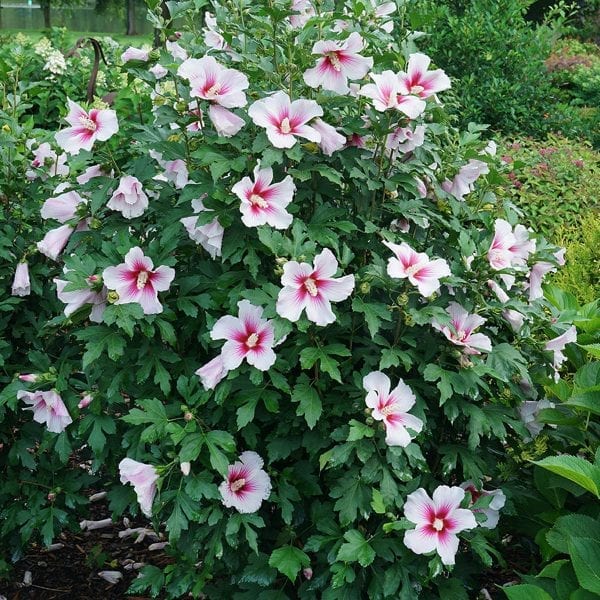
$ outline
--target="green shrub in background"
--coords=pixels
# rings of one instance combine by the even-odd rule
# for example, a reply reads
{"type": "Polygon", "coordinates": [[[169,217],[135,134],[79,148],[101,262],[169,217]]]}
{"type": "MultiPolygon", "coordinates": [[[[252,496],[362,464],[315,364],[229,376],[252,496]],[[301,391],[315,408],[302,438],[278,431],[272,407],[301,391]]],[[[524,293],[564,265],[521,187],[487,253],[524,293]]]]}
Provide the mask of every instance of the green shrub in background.
{"type": "Polygon", "coordinates": [[[505,132],[539,136],[550,130],[549,115],[558,95],[547,75],[544,60],[548,57],[565,21],[565,12],[554,11],[546,23],[536,26],[526,21],[524,15],[531,0],[473,0],[457,3],[447,1],[417,0],[410,15],[412,29],[426,31],[432,35],[420,41],[420,46],[456,80],[453,87],[460,107],[459,118],[462,126],[470,121],[488,123],[495,129],[505,132]]]}

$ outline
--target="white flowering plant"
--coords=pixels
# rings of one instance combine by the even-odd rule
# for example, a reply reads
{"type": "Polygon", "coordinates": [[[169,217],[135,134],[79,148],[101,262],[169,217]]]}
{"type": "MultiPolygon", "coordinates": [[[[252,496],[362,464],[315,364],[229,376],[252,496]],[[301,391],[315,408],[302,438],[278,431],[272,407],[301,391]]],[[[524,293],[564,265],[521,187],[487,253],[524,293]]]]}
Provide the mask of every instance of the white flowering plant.
{"type": "MultiPolygon", "coordinates": [[[[181,3],[172,14],[186,24],[175,34],[163,17],[150,13],[165,37],[161,52],[125,52],[128,87],[118,92],[113,105],[85,105],[83,88],[65,100],[61,128],[48,137],[47,159],[32,167],[34,185],[5,200],[3,209],[19,226],[6,225],[1,306],[14,323],[5,356],[4,388],[0,395],[0,463],[7,486],[0,491],[1,531],[14,558],[34,533],[46,543],[87,509],[83,488],[107,489],[112,516],[140,512],[167,536],[174,561],[164,571],[148,564],[130,589],[168,597],[305,598],[466,598],[480,590],[487,570],[509,558],[508,534],[526,548],[532,528],[522,529],[522,512],[545,501],[533,488],[534,468],[523,456],[539,459],[568,443],[589,453],[597,439],[588,406],[532,404],[559,390],[565,361],[577,361],[577,312],[543,298],[542,277],[563,263],[563,252],[519,224],[520,212],[496,192],[503,170],[483,126],[455,130],[442,102],[453,82],[415,47],[415,35],[403,27],[406,14],[394,4],[262,1],[231,4],[181,3]],[[541,421],[557,424],[556,429],[541,433],[541,421]]],[[[17,130],[13,119],[4,136],[17,130]]]]}

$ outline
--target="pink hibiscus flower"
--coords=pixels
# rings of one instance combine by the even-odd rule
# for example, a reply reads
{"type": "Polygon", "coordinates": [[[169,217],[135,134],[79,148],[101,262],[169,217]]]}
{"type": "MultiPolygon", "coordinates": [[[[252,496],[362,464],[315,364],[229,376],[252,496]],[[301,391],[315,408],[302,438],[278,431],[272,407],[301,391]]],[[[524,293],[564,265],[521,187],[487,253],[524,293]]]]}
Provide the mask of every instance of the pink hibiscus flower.
{"type": "Polygon", "coordinates": [[[196,215],[202,212],[215,212],[211,209],[205,208],[201,199],[195,199],[190,202],[196,216],[185,217],[179,220],[184,226],[190,238],[209,252],[210,256],[214,259],[218,256],[221,256],[221,249],[224,232],[224,229],[216,218],[209,222],[203,225],[197,225],[198,217],[196,215]]]}
{"type": "Polygon", "coordinates": [[[118,211],[126,218],[129,219],[140,216],[145,212],[148,207],[148,197],[144,191],[141,183],[136,177],[127,175],[121,178],[118,186],[107,203],[107,207],[113,210],[118,211]]]}
{"type": "Polygon", "coordinates": [[[516,225],[514,230],[508,222],[502,219],[496,219],[494,236],[488,251],[488,260],[492,268],[496,270],[504,269],[516,266],[522,266],[526,265],[529,254],[535,251],[535,240],[529,240],[529,232],[523,225],[516,225]]]}
{"type": "Polygon", "coordinates": [[[158,299],[158,291],[167,291],[175,275],[174,269],[163,265],[154,270],[152,260],[144,255],[142,250],[138,247],[132,247],[125,256],[123,264],[106,268],[103,273],[103,280],[108,289],[115,290],[119,296],[114,304],[124,304],[136,302],[141,305],[145,314],[157,314],[162,312],[163,308],[158,299]]]}
{"type": "Polygon", "coordinates": [[[237,368],[245,358],[250,365],[262,371],[267,371],[275,362],[276,356],[272,348],[274,343],[274,329],[272,321],[262,319],[263,309],[253,305],[247,300],[238,301],[238,318],[228,315],[220,318],[214,325],[210,334],[213,340],[227,340],[222,349],[223,368],[230,370],[237,368]]]}
{"type": "Polygon", "coordinates": [[[264,127],[268,138],[276,148],[291,148],[297,142],[296,135],[316,143],[321,142],[321,135],[312,127],[306,124],[312,119],[323,115],[323,110],[315,101],[302,99],[291,102],[287,93],[280,91],[268,97],[253,103],[249,108],[248,113],[255,124],[264,127]]]}
{"type": "Polygon", "coordinates": [[[319,146],[325,155],[330,156],[335,152],[344,148],[346,144],[346,138],[342,135],[338,133],[336,129],[319,118],[318,118],[313,121],[311,126],[320,134],[321,138],[319,146]]]}
{"type": "Polygon", "coordinates": [[[577,330],[575,325],[573,325],[562,334],[546,343],[544,349],[553,352],[553,365],[555,372],[555,380],[558,381],[559,377],[559,370],[567,358],[562,352],[568,343],[575,343],[577,340],[577,330]]]}
{"type": "Polygon", "coordinates": [[[494,529],[497,525],[499,521],[499,512],[504,506],[506,501],[506,497],[501,489],[491,490],[490,491],[477,488],[474,482],[469,480],[461,484],[460,487],[471,494],[471,506],[481,498],[490,497],[492,498],[487,508],[471,508],[473,513],[480,513],[486,516],[486,520],[480,523],[480,526],[489,529],[494,529]]]}
{"type": "Polygon", "coordinates": [[[92,308],[89,317],[91,322],[101,323],[103,314],[106,307],[107,293],[106,288],[98,283],[99,278],[94,275],[87,278],[88,288],[79,290],[64,291],[69,282],[55,278],[53,281],[56,285],[57,289],[57,296],[59,300],[66,304],[64,314],[68,317],[85,305],[91,304],[92,308]]]}
{"type": "Polygon", "coordinates": [[[326,90],[330,90],[342,94],[346,94],[350,91],[348,85],[348,79],[362,79],[373,66],[373,59],[361,56],[357,54],[364,48],[364,40],[357,32],[353,32],[342,44],[332,41],[319,41],[313,46],[312,53],[320,55],[315,67],[304,72],[304,81],[309,87],[316,88],[321,86],[326,90]]]}
{"type": "Polygon", "coordinates": [[[263,500],[267,500],[271,492],[271,483],[269,475],[262,468],[263,460],[255,451],[245,451],[240,456],[240,460],[229,466],[227,477],[218,488],[221,495],[223,504],[227,507],[232,507],[241,513],[253,513],[259,510],[263,500]]]}
{"type": "Polygon", "coordinates": [[[450,80],[443,70],[439,69],[428,71],[431,60],[429,57],[421,53],[414,53],[409,56],[407,71],[399,73],[400,89],[402,94],[412,94],[424,99],[450,88],[451,84],[450,80]]]}
{"type": "Polygon", "coordinates": [[[490,352],[492,348],[491,341],[488,337],[480,333],[473,333],[475,329],[484,324],[486,320],[478,315],[470,314],[461,306],[457,303],[451,302],[446,312],[451,316],[451,326],[449,327],[434,320],[431,325],[437,330],[442,332],[446,337],[450,341],[455,345],[464,347],[464,353],[472,355],[481,354],[481,351],[486,352],[490,352]]]}
{"type": "Polygon", "coordinates": [[[375,420],[383,421],[386,429],[386,443],[391,446],[398,446],[405,447],[409,445],[412,439],[407,427],[419,434],[423,427],[423,421],[407,412],[415,405],[415,397],[411,389],[400,379],[398,385],[390,392],[391,383],[389,377],[380,371],[370,373],[363,378],[363,388],[368,392],[365,401],[367,406],[372,409],[372,416],[375,420]]]}
{"type": "Polygon", "coordinates": [[[390,70],[386,70],[380,74],[369,74],[375,83],[365,85],[360,89],[359,94],[372,99],[374,108],[379,112],[383,112],[390,109],[398,110],[402,112],[411,119],[417,118],[425,109],[426,103],[415,95],[401,95],[400,82],[397,74],[390,70]]]}
{"type": "Polygon", "coordinates": [[[209,390],[214,389],[219,382],[226,376],[229,371],[225,366],[222,355],[219,355],[207,363],[194,372],[199,376],[202,384],[205,390],[209,390]]]}
{"type": "Polygon", "coordinates": [[[17,393],[17,399],[23,399],[25,403],[31,405],[24,410],[33,410],[33,420],[41,424],[45,423],[48,431],[55,433],[60,433],[65,430],[68,425],[72,423],[72,419],[60,395],[55,390],[30,392],[20,389],[17,393]]]}
{"type": "Polygon", "coordinates": [[[78,104],[68,99],[69,112],[66,117],[69,127],[56,133],[55,138],[58,145],[69,154],[78,154],[82,149],[90,152],[96,140],[106,141],[119,130],[117,118],[115,111],[108,109],[91,109],[88,113],[78,104]]]}
{"type": "Polygon", "coordinates": [[[242,214],[242,221],[248,228],[268,224],[277,229],[286,229],[292,222],[293,216],[284,209],[292,200],[296,188],[290,175],[286,176],[284,180],[278,183],[271,183],[273,179],[273,171],[270,167],[261,170],[258,164],[254,170],[254,182],[249,177],[245,177],[233,186],[232,190],[241,200],[240,210],[242,214]]]}
{"type": "Polygon", "coordinates": [[[276,305],[276,310],[279,315],[293,322],[297,321],[305,308],[307,318],[320,326],[335,322],[336,318],[331,309],[331,302],[338,302],[347,299],[353,291],[355,283],[354,275],[347,275],[334,280],[333,275],[337,272],[338,262],[330,249],[324,249],[314,258],[314,267],[309,264],[292,261],[285,263],[283,267],[284,271],[281,280],[283,287],[279,293],[276,305]]]}
{"type": "Polygon", "coordinates": [[[471,158],[468,163],[461,168],[452,181],[446,180],[442,183],[442,188],[459,200],[464,200],[464,196],[474,190],[474,182],[482,175],[489,173],[489,166],[485,162],[471,158]]]}
{"type": "Polygon", "coordinates": [[[120,481],[124,484],[129,483],[133,486],[141,509],[144,515],[148,517],[152,517],[152,503],[157,489],[156,482],[159,476],[154,466],[142,463],[129,458],[124,458],[119,464],[120,481]]]}
{"type": "Polygon", "coordinates": [[[458,550],[459,541],[457,534],[463,530],[477,528],[477,522],[471,510],[459,508],[465,494],[464,490],[459,487],[440,486],[434,491],[432,500],[422,487],[408,495],[404,508],[405,517],[417,526],[413,529],[405,532],[404,544],[416,554],[427,554],[434,551],[438,553],[444,565],[453,565],[455,561],[455,556],[458,550]]]}
{"type": "Polygon", "coordinates": [[[440,278],[450,276],[450,268],[444,259],[431,260],[425,253],[418,253],[404,242],[399,245],[384,241],[383,243],[396,255],[388,260],[387,271],[388,275],[393,278],[407,278],[411,284],[415,285],[422,296],[429,297],[440,288],[440,278]]]}
{"type": "MultiPolygon", "coordinates": [[[[67,158],[66,154],[62,153],[59,155],[52,149],[49,143],[43,142],[34,152],[34,158],[31,164],[31,169],[25,172],[27,179],[32,180],[36,179],[39,173],[37,170],[42,170],[42,178],[50,177],[58,175],[66,177],[69,173],[69,166],[66,164],[67,158]]],[[[31,140],[31,143],[27,142],[27,147],[30,148],[36,140],[31,140]]]]}
{"type": "Polygon", "coordinates": [[[30,280],[28,264],[27,262],[19,262],[17,265],[11,289],[11,295],[15,296],[24,297],[30,295],[30,280]]]}

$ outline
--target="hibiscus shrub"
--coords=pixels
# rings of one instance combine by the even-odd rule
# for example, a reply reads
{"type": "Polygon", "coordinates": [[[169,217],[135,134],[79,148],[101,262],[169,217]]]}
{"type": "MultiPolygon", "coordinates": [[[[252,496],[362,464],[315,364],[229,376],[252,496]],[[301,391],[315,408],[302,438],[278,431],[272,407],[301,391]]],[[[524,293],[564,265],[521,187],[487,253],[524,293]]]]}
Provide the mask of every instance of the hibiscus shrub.
{"type": "MultiPolygon", "coordinates": [[[[113,106],[83,106],[83,90],[65,105],[63,128],[50,138],[52,160],[31,166],[35,182],[4,203],[16,225],[3,252],[3,278],[14,297],[3,291],[4,326],[11,331],[0,396],[3,487],[1,491],[3,549],[14,559],[33,535],[48,544],[63,526],[75,527],[87,508],[86,489],[106,489],[113,517],[139,510],[167,535],[174,562],[163,569],[145,566],[131,590],[169,597],[302,598],[466,598],[485,584],[485,570],[532,542],[520,528],[523,488],[532,487],[533,468],[522,456],[540,458],[567,446],[559,424],[556,443],[538,444],[540,403],[577,338],[571,311],[562,312],[543,298],[542,277],[562,264],[562,252],[520,225],[520,211],[493,192],[501,181],[493,143],[485,143],[477,126],[461,132],[452,127],[441,102],[452,81],[414,47],[414,35],[403,30],[393,4],[350,3],[343,10],[297,1],[214,4],[202,36],[196,31],[201,3],[180,5],[173,15],[190,24],[167,38],[160,54],[129,54],[128,88],[118,92],[113,106]]],[[[586,453],[595,442],[587,411],[575,406],[569,421],[586,453]]],[[[154,14],[157,27],[170,26],[154,14]]]]}

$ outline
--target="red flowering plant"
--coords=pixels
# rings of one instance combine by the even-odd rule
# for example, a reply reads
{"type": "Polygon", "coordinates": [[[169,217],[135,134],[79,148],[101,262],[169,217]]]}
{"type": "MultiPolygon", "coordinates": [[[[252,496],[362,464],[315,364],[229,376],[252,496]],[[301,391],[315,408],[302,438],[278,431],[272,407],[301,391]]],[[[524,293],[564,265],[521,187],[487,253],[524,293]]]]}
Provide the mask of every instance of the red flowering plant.
{"type": "MultiPolygon", "coordinates": [[[[45,219],[43,238],[37,246],[51,275],[33,288],[55,312],[38,330],[48,346],[20,354],[0,399],[13,451],[1,459],[13,497],[23,497],[28,489],[16,472],[49,470],[48,456],[66,469],[71,456],[87,466],[85,484],[107,489],[113,516],[140,511],[167,537],[174,562],[164,571],[147,565],[131,588],[168,596],[296,598],[431,597],[477,589],[479,575],[502,555],[500,532],[514,513],[515,475],[501,468],[509,447],[517,447],[532,435],[522,411],[556,378],[574,337],[569,315],[554,317],[541,292],[541,275],[562,262],[560,251],[519,224],[520,212],[493,192],[500,179],[494,144],[481,138],[483,127],[461,132],[451,126],[442,101],[451,81],[419,51],[390,4],[352,3],[337,10],[304,2],[255,2],[207,7],[202,3],[177,5],[174,15],[189,23],[160,52],[126,63],[130,84],[139,91],[136,103],[125,89],[111,106],[84,107],[76,97],[65,110],[66,123],[49,144],[68,153],[69,175],[51,177],[33,192],[45,219]]],[[[41,517],[28,527],[40,529],[46,544],[63,523],[74,522],[83,499],[62,485],[41,517]]],[[[15,502],[2,508],[7,536],[28,510],[15,502]]],[[[162,17],[152,15],[157,26],[166,27],[162,17]]]]}

